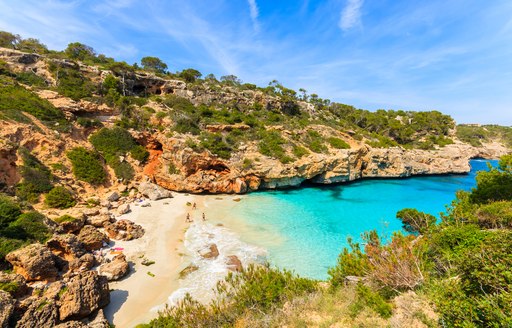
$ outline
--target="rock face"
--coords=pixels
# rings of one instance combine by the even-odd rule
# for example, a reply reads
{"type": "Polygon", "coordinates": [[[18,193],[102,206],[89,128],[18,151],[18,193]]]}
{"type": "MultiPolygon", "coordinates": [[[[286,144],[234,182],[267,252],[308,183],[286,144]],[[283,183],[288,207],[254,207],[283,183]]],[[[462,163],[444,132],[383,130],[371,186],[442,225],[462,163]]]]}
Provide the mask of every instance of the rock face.
{"type": "Polygon", "coordinates": [[[0,270],[0,284],[8,284],[10,283],[13,287],[9,292],[14,298],[18,298],[23,296],[28,293],[28,289],[25,278],[20,274],[1,272],[0,270]]]}
{"type": "Polygon", "coordinates": [[[14,309],[15,300],[12,298],[10,294],[1,290],[0,291],[0,328],[5,328],[9,327],[9,321],[13,313],[14,309]]]}
{"type": "Polygon", "coordinates": [[[103,245],[103,243],[109,243],[109,238],[104,234],[94,227],[90,225],[87,225],[83,227],[78,236],[78,238],[85,246],[88,251],[92,251],[100,249],[103,245]]]}
{"type": "Polygon", "coordinates": [[[113,258],[111,262],[102,264],[99,268],[99,273],[104,276],[110,281],[114,281],[119,279],[125,276],[129,271],[129,265],[124,254],[119,254],[113,258]]]}
{"type": "Polygon", "coordinates": [[[131,221],[127,220],[119,220],[114,223],[106,224],[105,227],[105,231],[110,238],[117,240],[130,240],[139,238],[144,235],[144,229],[140,226],[131,221]]]}
{"type": "Polygon", "coordinates": [[[210,155],[206,152],[198,154],[183,145],[181,141],[159,135],[155,135],[164,146],[162,154],[153,164],[153,169],[150,175],[156,183],[170,190],[198,193],[206,192],[215,193],[243,193],[260,189],[271,189],[298,186],[305,181],[321,184],[327,184],[345,182],[363,178],[386,178],[407,177],[415,175],[465,173],[470,171],[469,159],[477,157],[496,158],[506,153],[505,147],[487,146],[481,148],[476,148],[466,144],[458,143],[446,146],[438,150],[408,150],[398,147],[380,149],[370,147],[361,143],[356,144],[350,149],[331,149],[326,154],[312,153],[289,164],[283,164],[276,159],[265,157],[258,153],[254,144],[247,149],[244,156],[258,159],[250,169],[245,169],[236,160],[226,161],[210,155]]]}
{"type": "Polygon", "coordinates": [[[21,318],[17,323],[16,327],[19,328],[47,327],[53,327],[57,324],[58,320],[58,311],[57,306],[54,301],[43,297],[44,298],[33,300],[21,318]]]}
{"type": "Polygon", "coordinates": [[[81,257],[81,256],[85,254],[85,246],[75,235],[69,234],[63,235],[56,235],[51,239],[47,241],[46,246],[51,250],[53,254],[62,258],[67,261],[71,261],[81,257]]]}
{"type": "Polygon", "coordinates": [[[146,197],[152,200],[157,200],[166,198],[170,198],[172,197],[172,193],[170,191],[163,188],[153,183],[149,182],[144,182],[140,184],[138,188],[140,193],[146,197]]]}
{"type": "Polygon", "coordinates": [[[28,281],[46,280],[53,281],[57,275],[57,270],[52,252],[45,246],[40,244],[33,244],[7,254],[6,259],[8,261],[12,264],[15,272],[23,276],[28,281]]]}
{"type": "Polygon", "coordinates": [[[84,318],[88,316],[96,310],[105,307],[110,301],[108,282],[106,277],[99,275],[93,271],[89,271],[77,275],[71,279],[67,285],[67,288],[60,298],[59,303],[60,304],[59,313],[60,320],[66,320],[70,319],[75,320],[84,318]]]}
{"type": "Polygon", "coordinates": [[[211,244],[199,251],[200,256],[206,259],[214,259],[218,257],[219,253],[217,246],[215,244],[211,244]]]}

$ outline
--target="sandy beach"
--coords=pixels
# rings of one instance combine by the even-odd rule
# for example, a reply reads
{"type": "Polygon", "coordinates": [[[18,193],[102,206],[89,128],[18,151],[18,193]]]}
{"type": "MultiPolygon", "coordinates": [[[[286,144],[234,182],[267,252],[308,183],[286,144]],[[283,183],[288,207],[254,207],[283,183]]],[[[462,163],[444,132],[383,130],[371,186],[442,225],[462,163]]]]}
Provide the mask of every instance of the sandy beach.
{"type": "Polygon", "coordinates": [[[170,294],[178,288],[178,275],[183,266],[181,254],[184,233],[188,225],[185,221],[187,211],[190,209],[186,202],[195,203],[197,196],[175,193],[173,198],[154,201],[147,201],[152,205],[148,207],[142,207],[131,204],[132,211],[118,218],[131,220],[138,224],[142,225],[145,230],[144,236],[136,240],[128,241],[115,241],[114,247],[120,247],[130,263],[131,271],[129,275],[120,281],[110,283],[111,293],[111,302],[105,309],[105,314],[111,323],[119,327],[133,327],[141,323],[146,323],[157,316],[157,308],[166,302],[170,294]],[[144,258],[155,263],[148,266],[140,264],[144,258]]]}

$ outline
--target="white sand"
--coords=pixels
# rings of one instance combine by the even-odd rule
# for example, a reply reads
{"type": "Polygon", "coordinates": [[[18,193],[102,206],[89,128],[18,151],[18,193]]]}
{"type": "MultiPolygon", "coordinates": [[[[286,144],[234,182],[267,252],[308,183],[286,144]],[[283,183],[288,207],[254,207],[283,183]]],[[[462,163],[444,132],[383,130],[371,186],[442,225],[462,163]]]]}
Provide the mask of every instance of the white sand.
{"type": "Polygon", "coordinates": [[[110,283],[111,293],[111,302],[105,309],[105,313],[108,319],[118,327],[133,327],[141,323],[146,323],[157,316],[156,308],[165,303],[172,292],[178,288],[178,273],[184,266],[180,254],[184,232],[188,224],[185,221],[186,213],[192,208],[186,205],[187,202],[195,203],[197,196],[174,193],[174,198],[155,201],[151,201],[151,207],[143,207],[130,204],[132,212],[120,217],[120,219],[129,219],[142,226],[145,230],[144,236],[136,240],[128,241],[116,241],[114,247],[122,247],[128,261],[132,262],[130,274],[121,281],[110,283]],[[142,256],[156,263],[149,266],[141,265],[142,256]],[[153,278],[148,272],[155,274],[153,278]]]}

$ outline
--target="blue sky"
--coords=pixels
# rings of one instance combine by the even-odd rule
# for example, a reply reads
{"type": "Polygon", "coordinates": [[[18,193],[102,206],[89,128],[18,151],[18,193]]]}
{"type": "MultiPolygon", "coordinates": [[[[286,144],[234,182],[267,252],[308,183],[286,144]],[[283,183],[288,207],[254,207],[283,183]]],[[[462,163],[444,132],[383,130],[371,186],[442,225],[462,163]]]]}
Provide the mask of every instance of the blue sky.
{"type": "Polygon", "coordinates": [[[367,109],[439,110],[452,115],[460,123],[474,122],[512,125],[512,0],[432,0],[424,1],[402,0],[359,0],[293,1],[233,0],[145,1],[123,0],[101,1],[97,0],[65,1],[0,0],[0,29],[39,39],[53,49],[64,49],[69,42],[79,41],[91,46],[99,53],[132,63],[147,55],[160,57],[174,71],[190,67],[198,69],[204,74],[213,73],[217,76],[233,74],[248,82],[263,86],[276,79],[286,86],[296,89],[303,88],[321,97],[367,109]]]}

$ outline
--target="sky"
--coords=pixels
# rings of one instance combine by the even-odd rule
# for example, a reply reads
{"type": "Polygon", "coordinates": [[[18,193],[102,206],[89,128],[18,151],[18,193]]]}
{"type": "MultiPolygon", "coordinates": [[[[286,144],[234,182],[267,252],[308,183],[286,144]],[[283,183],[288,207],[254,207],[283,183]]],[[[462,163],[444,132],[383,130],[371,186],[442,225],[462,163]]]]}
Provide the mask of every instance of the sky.
{"type": "Polygon", "coordinates": [[[113,0],[109,1],[91,0],[60,1],[56,0],[0,0],[0,30],[38,39],[51,49],[62,50],[71,42],[81,42],[110,57],[130,63],[139,62],[143,56],[157,56],[168,64],[170,72],[194,67],[205,75],[212,73],[218,77],[230,74],[236,75],[245,82],[264,86],[276,79],[285,86],[296,90],[303,88],[324,98],[366,109],[438,110],[451,115],[460,123],[486,123],[512,125],[512,0],[324,0],[264,0],[113,0]]]}

